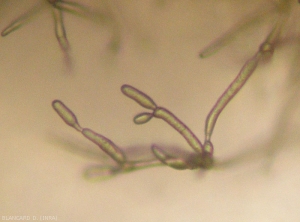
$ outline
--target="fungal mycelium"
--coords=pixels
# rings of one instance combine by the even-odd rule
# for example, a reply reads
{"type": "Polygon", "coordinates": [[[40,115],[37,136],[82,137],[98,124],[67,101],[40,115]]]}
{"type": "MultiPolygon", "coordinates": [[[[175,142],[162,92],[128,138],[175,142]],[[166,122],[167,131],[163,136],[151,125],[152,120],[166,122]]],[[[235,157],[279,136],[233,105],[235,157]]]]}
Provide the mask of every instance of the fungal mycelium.
{"type": "MultiPolygon", "coordinates": [[[[214,167],[216,163],[213,156],[214,148],[211,139],[216,123],[220,115],[229,102],[235,97],[256,69],[261,61],[270,60],[278,43],[282,40],[282,31],[285,29],[290,13],[292,1],[274,1],[275,8],[269,12],[276,15],[271,29],[252,57],[247,60],[237,75],[227,88],[217,100],[207,116],[205,124],[204,137],[204,142],[202,143],[187,125],[186,125],[169,110],[156,104],[153,99],[143,92],[130,85],[122,85],[121,90],[124,95],[133,100],[146,109],[150,110],[150,112],[142,112],[134,117],[134,124],[144,124],[154,118],[162,119],[174,129],[181,134],[193,151],[185,156],[178,156],[167,153],[164,149],[154,145],[151,148],[154,158],[147,160],[136,161],[128,160],[125,152],[109,139],[102,135],[97,133],[90,129],[81,127],[74,113],[60,100],[55,100],[51,103],[54,109],[65,122],[67,124],[83,134],[82,135],[97,145],[112,159],[116,162],[116,166],[102,166],[91,168],[86,171],[86,176],[89,178],[107,179],[119,174],[156,166],[168,166],[177,170],[210,169],[214,167]]],[[[229,32],[206,48],[200,53],[200,57],[204,58],[209,56],[217,51],[229,41],[233,34],[229,32]]],[[[246,22],[245,26],[247,26],[259,18],[256,16],[246,22]]],[[[241,26],[235,30],[235,32],[241,30],[241,26]]]]}

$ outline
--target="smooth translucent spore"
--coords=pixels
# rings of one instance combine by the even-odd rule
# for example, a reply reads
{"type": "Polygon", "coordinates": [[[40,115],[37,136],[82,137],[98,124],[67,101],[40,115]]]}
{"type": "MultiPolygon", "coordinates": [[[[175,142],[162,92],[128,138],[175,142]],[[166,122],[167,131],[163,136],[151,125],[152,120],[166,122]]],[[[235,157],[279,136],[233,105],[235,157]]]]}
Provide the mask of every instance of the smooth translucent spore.
{"type": "Polygon", "coordinates": [[[125,156],[120,148],[112,142],[112,141],[101,135],[96,133],[92,130],[87,128],[85,128],[82,130],[82,134],[87,138],[96,144],[113,159],[117,162],[117,163],[122,164],[127,161],[126,160],[125,156]]]}
{"type": "Polygon", "coordinates": [[[143,113],[136,115],[134,118],[134,123],[137,124],[144,124],[151,120],[153,116],[153,114],[151,113],[143,113]]]}
{"type": "Polygon", "coordinates": [[[255,70],[260,59],[261,59],[261,55],[257,54],[245,64],[240,72],[229,86],[221,96],[216,103],[210,112],[206,119],[205,132],[206,140],[210,140],[214,127],[219,116],[222,111],[225,107],[231,100],[239,91],[243,86],[255,70]]]}
{"type": "Polygon", "coordinates": [[[267,37],[265,41],[261,44],[257,53],[250,59],[244,65],[239,73],[218,100],[210,112],[206,119],[205,132],[206,141],[210,141],[211,136],[218,117],[222,111],[226,106],[239,91],[244,85],[255,70],[260,60],[265,56],[272,56],[274,49],[274,44],[277,40],[281,30],[282,26],[284,20],[279,20],[273,28],[267,37]]]}
{"type": "Polygon", "coordinates": [[[203,151],[203,147],[200,141],[199,140],[187,126],[182,122],[172,113],[164,108],[160,107],[154,111],[154,115],[155,117],[163,119],[165,121],[181,134],[186,140],[191,147],[197,152],[201,152],[203,151]]]}
{"type": "Polygon", "coordinates": [[[58,114],[64,121],[66,124],[74,128],[79,131],[81,131],[81,127],[80,127],[77,119],[73,112],[62,102],[59,100],[55,100],[52,102],[52,106],[54,109],[58,114]]]}
{"type": "Polygon", "coordinates": [[[122,90],[123,94],[132,99],[141,105],[142,107],[153,110],[157,107],[153,100],[149,96],[135,88],[129,85],[124,85],[121,88],[121,92],[122,90]]]}

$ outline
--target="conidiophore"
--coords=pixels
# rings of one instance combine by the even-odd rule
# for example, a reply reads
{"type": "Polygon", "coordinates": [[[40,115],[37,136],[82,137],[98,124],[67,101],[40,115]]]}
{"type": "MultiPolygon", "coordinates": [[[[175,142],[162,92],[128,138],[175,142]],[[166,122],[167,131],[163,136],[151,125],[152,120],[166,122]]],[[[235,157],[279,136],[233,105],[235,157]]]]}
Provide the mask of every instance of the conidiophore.
{"type": "MultiPolygon", "coordinates": [[[[134,161],[128,160],[125,152],[109,139],[97,133],[90,129],[81,127],[76,117],[70,109],[59,100],[54,100],[51,105],[59,115],[67,124],[83,134],[88,139],[97,145],[112,159],[116,162],[116,166],[102,166],[91,168],[86,171],[86,176],[91,179],[107,179],[119,174],[156,166],[161,166],[165,165],[178,170],[191,169],[212,169],[215,165],[215,161],[213,156],[214,148],[211,139],[218,118],[228,103],[234,98],[256,69],[259,63],[263,60],[271,58],[277,45],[281,40],[281,33],[287,23],[290,12],[292,1],[276,1],[275,8],[272,12],[276,12],[276,19],[269,33],[256,52],[243,66],[238,74],[219,98],[207,116],[205,126],[205,139],[203,144],[198,138],[188,127],[169,110],[157,105],[154,100],[143,92],[129,85],[123,85],[121,88],[122,93],[150,111],[141,113],[134,117],[134,124],[145,124],[153,118],[162,119],[178,132],[179,132],[193,150],[186,156],[176,156],[168,153],[163,149],[156,146],[151,147],[154,158],[149,160],[139,161],[134,161]]],[[[200,57],[206,57],[214,53],[228,41],[232,33],[230,33],[208,47],[200,53],[200,57]]],[[[255,17],[245,24],[246,26],[253,22],[253,19],[259,19],[255,17]]]]}

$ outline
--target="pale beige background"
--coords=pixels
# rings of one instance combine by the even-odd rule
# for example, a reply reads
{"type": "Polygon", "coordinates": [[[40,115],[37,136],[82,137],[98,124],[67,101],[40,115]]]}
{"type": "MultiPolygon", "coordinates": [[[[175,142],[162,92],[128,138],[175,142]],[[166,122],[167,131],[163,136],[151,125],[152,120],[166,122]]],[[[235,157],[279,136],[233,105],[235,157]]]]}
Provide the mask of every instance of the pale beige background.
{"type": "MultiPolygon", "coordinates": [[[[108,137],[121,147],[140,147],[149,157],[152,142],[167,147],[175,146],[190,150],[185,142],[178,134],[162,121],[154,120],[144,126],[133,125],[132,117],[144,109],[122,95],[120,88],[123,83],[130,84],[146,92],[159,104],[170,109],[188,125],[203,140],[204,122],[207,114],[218,97],[238,72],[244,63],[255,51],[269,29],[268,25],[257,26],[245,32],[231,44],[214,56],[205,60],[198,59],[198,52],[243,17],[257,8],[270,7],[268,1],[211,1],[207,0],[195,1],[170,0],[160,1],[99,1],[80,1],[100,11],[111,11],[120,39],[120,49],[117,53],[107,50],[112,35],[111,25],[105,26],[65,13],[65,23],[70,44],[73,65],[71,70],[66,67],[53,30],[53,21],[50,10],[46,10],[22,28],[1,40],[0,66],[1,70],[0,93],[1,109],[0,130],[0,221],[2,216],[57,216],[58,221],[256,221],[298,221],[300,217],[300,185],[299,112],[297,96],[288,103],[292,90],[286,81],[292,72],[296,79],[299,73],[295,64],[295,53],[296,43],[284,45],[276,52],[272,62],[261,66],[238,96],[221,115],[214,132],[215,155],[217,159],[224,160],[240,155],[245,156],[230,167],[203,173],[173,170],[167,167],[151,169],[120,176],[112,180],[100,183],[92,183],[82,178],[83,170],[90,165],[101,163],[100,158],[89,159],[70,153],[87,148],[101,155],[101,151],[64,123],[51,108],[51,100],[61,99],[76,113],[81,124],[108,137]],[[278,152],[272,157],[264,155],[266,150],[278,152]]],[[[30,1],[2,1],[0,29],[35,3],[30,1]]],[[[297,27],[295,22],[289,29],[293,30],[297,27]]],[[[296,17],[299,10],[295,8],[296,17]]]]}

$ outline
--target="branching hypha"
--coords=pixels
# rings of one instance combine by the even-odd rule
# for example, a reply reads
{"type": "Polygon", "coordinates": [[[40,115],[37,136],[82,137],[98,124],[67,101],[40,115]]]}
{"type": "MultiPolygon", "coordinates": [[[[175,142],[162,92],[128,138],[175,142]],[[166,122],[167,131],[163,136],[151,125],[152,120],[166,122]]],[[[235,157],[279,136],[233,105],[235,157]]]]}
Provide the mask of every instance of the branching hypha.
{"type": "MultiPolygon", "coordinates": [[[[156,166],[161,166],[165,165],[178,170],[191,169],[211,169],[220,163],[215,161],[213,156],[214,148],[211,139],[215,125],[219,116],[226,106],[237,94],[244,85],[255,70],[260,61],[271,58],[273,54],[275,46],[280,39],[280,35],[283,28],[286,23],[287,15],[284,10],[284,13],[279,13],[275,23],[266,38],[260,46],[257,52],[245,63],[236,77],[224,92],[218,99],[206,118],[205,129],[205,139],[203,144],[188,127],[171,112],[167,109],[159,106],[147,95],[141,91],[129,85],[123,85],[121,88],[122,93],[136,102],[144,108],[151,110],[151,112],[144,112],[139,114],[134,117],[134,124],[145,124],[154,117],[161,119],[168,123],[171,127],[180,133],[194,151],[185,156],[180,157],[167,153],[165,150],[154,145],[150,148],[155,158],[143,161],[135,161],[127,160],[126,154],[115,144],[109,139],[87,128],[82,128],[79,124],[76,117],[70,109],[59,100],[55,100],[51,103],[54,109],[65,122],[67,124],[83,134],[88,139],[97,145],[112,159],[116,162],[116,166],[102,166],[91,168],[86,171],[86,177],[96,179],[107,179],[119,174],[156,166]]],[[[209,55],[220,47],[220,41],[205,49],[201,55],[209,55]]]]}

